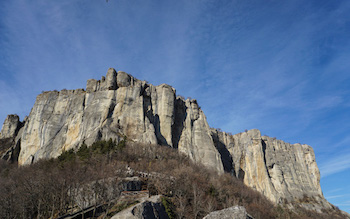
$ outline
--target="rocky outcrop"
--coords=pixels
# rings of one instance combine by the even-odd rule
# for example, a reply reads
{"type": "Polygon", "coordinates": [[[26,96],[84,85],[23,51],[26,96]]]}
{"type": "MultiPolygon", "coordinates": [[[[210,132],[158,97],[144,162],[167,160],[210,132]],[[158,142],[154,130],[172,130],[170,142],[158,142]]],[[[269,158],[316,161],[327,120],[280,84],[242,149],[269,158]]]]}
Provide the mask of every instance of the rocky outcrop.
{"type": "Polygon", "coordinates": [[[215,211],[210,213],[202,219],[253,219],[253,217],[248,214],[243,206],[235,206],[217,211],[215,211]]]}
{"type": "Polygon", "coordinates": [[[19,120],[19,116],[17,115],[8,115],[3,124],[0,134],[0,139],[11,138],[17,137],[16,136],[19,130],[23,125],[22,124],[19,120]]]}
{"type": "MultiPolygon", "coordinates": [[[[140,192],[142,188],[142,180],[138,177],[128,177],[122,178],[114,177],[110,177],[100,180],[87,182],[83,184],[79,185],[78,189],[73,189],[69,191],[73,198],[74,196],[74,201],[79,208],[79,209],[83,209],[88,208],[95,205],[98,205],[103,196],[104,201],[110,201],[120,197],[124,192],[131,192],[136,191],[136,194],[130,193],[132,194],[124,193],[125,194],[130,196],[137,197],[141,196],[145,193],[140,192]],[[104,194],[101,196],[95,194],[97,194],[104,194]]],[[[147,195],[148,190],[146,193],[147,197],[149,196],[147,195]]]]}
{"type": "Polygon", "coordinates": [[[292,145],[276,139],[261,135],[259,130],[251,130],[240,134],[232,135],[214,129],[210,129],[205,116],[195,99],[184,99],[176,95],[176,90],[169,85],[163,84],[156,86],[139,80],[124,72],[109,68],[106,76],[99,80],[91,79],[87,81],[86,89],[68,90],[44,92],[38,96],[34,105],[27,119],[22,124],[17,116],[11,115],[6,119],[0,134],[0,139],[2,158],[8,160],[17,160],[20,165],[30,164],[40,159],[58,157],[64,150],[76,149],[84,142],[89,145],[98,140],[114,139],[118,142],[126,137],[130,141],[152,144],[160,144],[175,148],[187,155],[194,161],[202,164],[221,173],[225,171],[239,178],[247,185],[259,191],[275,203],[298,202],[307,208],[314,209],[331,208],[330,204],[324,199],[320,186],[320,175],[312,148],[307,145],[296,144],[292,145]],[[302,202],[306,197],[312,197],[312,205],[302,202]]]}
{"type": "Polygon", "coordinates": [[[1,159],[6,160],[12,162],[14,162],[18,160],[18,158],[20,150],[20,136],[22,133],[22,128],[24,124],[24,123],[20,122],[19,117],[18,115],[8,115],[4,122],[2,129],[0,133],[0,153],[1,159]]]}
{"type": "Polygon", "coordinates": [[[184,101],[180,98],[178,98],[176,103],[177,103],[178,114],[175,119],[177,119],[176,124],[182,124],[174,127],[182,130],[177,146],[180,151],[188,155],[192,159],[209,167],[214,167],[219,173],[223,172],[223,166],[221,162],[220,156],[217,150],[213,150],[214,145],[213,140],[211,136],[210,128],[206,120],[206,118],[203,112],[199,107],[196,100],[188,100],[184,101]],[[220,163],[220,165],[216,166],[217,163],[220,163]]]}
{"type": "MultiPolygon", "coordinates": [[[[190,156],[193,160],[218,171],[223,172],[220,156],[213,143],[209,127],[204,114],[195,100],[184,100],[176,97],[176,90],[167,84],[155,86],[139,80],[124,72],[117,72],[110,67],[106,76],[98,80],[91,79],[87,81],[86,91],[82,89],[44,92],[38,96],[21,133],[16,134],[20,140],[21,149],[17,160],[20,165],[29,164],[43,158],[51,158],[58,157],[63,151],[78,147],[84,142],[89,145],[98,140],[107,140],[111,138],[119,141],[125,137],[132,141],[153,144],[159,144],[177,148],[190,156]]],[[[5,121],[1,136],[13,135],[17,129],[15,119],[11,118],[5,121]]]]}
{"type": "Polygon", "coordinates": [[[302,205],[306,208],[319,211],[323,208],[331,208],[331,205],[324,199],[320,185],[320,174],[315,160],[315,156],[313,150],[310,146],[303,144],[291,144],[272,138],[266,136],[262,136],[259,130],[255,129],[234,135],[232,135],[212,129],[213,137],[218,148],[225,148],[227,153],[224,160],[226,164],[225,169],[230,169],[234,175],[242,180],[247,185],[259,191],[275,203],[303,202],[304,197],[313,197],[312,205],[302,205]]]}
{"type": "Polygon", "coordinates": [[[160,196],[151,196],[151,197],[145,200],[140,203],[122,211],[112,217],[112,219],[165,219],[169,218],[162,203],[161,204],[160,196]]]}
{"type": "Polygon", "coordinates": [[[126,177],[121,180],[120,187],[121,191],[141,191],[142,187],[142,182],[140,178],[138,177],[126,177]]]}

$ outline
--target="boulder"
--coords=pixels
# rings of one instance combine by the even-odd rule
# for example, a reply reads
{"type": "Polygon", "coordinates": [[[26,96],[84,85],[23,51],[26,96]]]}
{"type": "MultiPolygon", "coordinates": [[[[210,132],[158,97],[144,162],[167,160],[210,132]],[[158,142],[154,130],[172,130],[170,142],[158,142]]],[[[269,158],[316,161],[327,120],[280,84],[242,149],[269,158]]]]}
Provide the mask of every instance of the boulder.
{"type": "Polygon", "coordinates": [[[140,178],[138,177],[125,177],[127,178],[123,178],[120,183],[120,187],[121,191],[141,191],[142,187],[142,182],[140,178]]]}
{"type": "Polygon", "coordinates": [[[97,90],[98,84],[99,82],[97,80],[93,79],[89,79],[87,82],[86,88],[86,92],[88,93],[95,92],[97,90]]]}
{"type": "Polygon", "coordinates": [[[203,219],[253,219],[253,217],[248,214],[243,206],[235,206],[228,208],[217,211],[212,212],[205,216],[203,219]]]}
{"type": "Polygon", "coordinates": [[[130,86],[131,82],[131,76],[126,73],[122,71],[118,71],[117,78],[117,83],[118,87],[126,87],[130,86]]]}
{"type": "Polygon", "coordinates": [[[165,219],[169,218],[166,212],[164,207],[161,202],[160,196],[159,195],[157,196],[152,196],[138,204],[128,208],[118,213],[111,218],[112,219],[165,219]]]}

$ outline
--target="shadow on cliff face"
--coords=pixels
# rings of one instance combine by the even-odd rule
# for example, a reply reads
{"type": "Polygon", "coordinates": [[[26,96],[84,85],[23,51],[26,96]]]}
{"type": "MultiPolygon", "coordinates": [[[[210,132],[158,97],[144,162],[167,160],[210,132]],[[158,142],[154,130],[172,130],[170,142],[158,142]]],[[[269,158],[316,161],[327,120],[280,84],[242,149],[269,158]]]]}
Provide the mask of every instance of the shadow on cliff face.
{"type": "Polygon", "coordinates": [[[220,141],[217,133],[213,132],[212,131],[212,136],[214,144],[218,151],[220,155],[221,159],[224,169],[224,171],[229,173],[232,175],[236,175],[233,166],[233,161],[232,157],[230,153],[227,149],[225,145],[220,141]]]}
{"type": "Polygon", "coordinates": [[[187,108],[184,101],[181,99],[179,98],[175,100],[175,114],[174,123],[172,127],[172,134],[173,132],[172,140],[173,146],[174,148],[178,148],[178,145],[180,140],[181,134],[184,128],[184,123],[186,119],[187,115],[187,108]]]}
{"type": "MultiPolygon", "coordinates": [[[[266,148],[267,146],[265,141],[263,140],[261,140],[263,155],[264,155],[263,159],[264,157],[264,163],[266,167],[267,170],[270,168],[267,167],[266,156],[266,148]]],[[[267,171],[267,173],[269,178],[271,178],[269,171],[267,171]]]]}
{"type": "Polygon", "coordinates": [[[158,114],[154,115],[153,111],[152,102],[150,97],[144,94],[143,97],[143,106],[144,116],[148,118],[150,122],[154,127],[157,140],[159,145],[164,145],[169,146],[169,144],[161,133],[160,128],[160,123],[159,116],[158,114]]]}
{"type": "Polygon", "coordinates": [[[161,133],[160,128],[160,124],[159,115],[157,114],[153,116],[153,122],[152,122],[154,126],[156,134],[157,140],[159,145],[164,145],[169,146],[168,142],[167,141],[161,133]]]}
{"type": "Polygon", "coordinates": [[[14,138],[6,138],[4,139],[0,139],[0,158],[7,161],[11,163],[14,163],[18,161],[18,158],[20,150],[20,141],[19,141],[16,143],[14,138]]]}
{"type": "Polygon", "coordinates": [[[243,171],[240,167],[239,172],[237,178],[243,181],[244,180],[245,172],[246,171],[243,171]]]}

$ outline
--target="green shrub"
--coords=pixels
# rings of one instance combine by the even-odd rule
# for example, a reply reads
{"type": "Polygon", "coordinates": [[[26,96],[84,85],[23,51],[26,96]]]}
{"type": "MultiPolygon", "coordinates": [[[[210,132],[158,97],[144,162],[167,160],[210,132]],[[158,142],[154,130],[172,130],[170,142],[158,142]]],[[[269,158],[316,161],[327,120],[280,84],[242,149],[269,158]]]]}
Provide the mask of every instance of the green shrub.
{"type": "Polygon", "coordinates": [[[86,160],[90,159],[91,158],[91,154],[90,150],[84,142],[79,149],[76,154],[80,159],[85,161],[86,160]]]}
{"type": "Polygon", "coordinates": [[[127,141],[126,136],[124,136],[123,140],[121,140],[118,144],[116,149],[118,150],[116,151],[121,151],[125,148],[126,144],[126,139],[127,141]]]}
{"type": "Polygon", "coordinates": [[[115,140],[113,141],[111,138],[107,141],[103,140],[93,143],[91,147],[91,151],[94,153],[101,154],[106,154],[111,152],[118,148],[115,140]]]}
{"type": "Polygon", "coordinates": [[[216,188],[214,188],[216,187],[211,184],[208,191],[208,194],[213,197],[217,197],[218,196],[218,192],[216,188]]]}
{"type": "Polygon", "coordinates": [[[71,149],[67,151],[63,151],[62,154],[58,157],[58,161],[62,163],[62,162],[64,163],[65,162],[69,162],[75,160],[76,156],[75,157],[75,153],[73,149],[71,149]]]}
{"type": "Polygon", "coordinates": [[[175,211],[175,207],[171,200],[169,198],[162,196],[161,199],[161,203],[162,203],[169,218],[170,219],[174,219],[176,218],[176,214],[174,213],[175,211]]]}

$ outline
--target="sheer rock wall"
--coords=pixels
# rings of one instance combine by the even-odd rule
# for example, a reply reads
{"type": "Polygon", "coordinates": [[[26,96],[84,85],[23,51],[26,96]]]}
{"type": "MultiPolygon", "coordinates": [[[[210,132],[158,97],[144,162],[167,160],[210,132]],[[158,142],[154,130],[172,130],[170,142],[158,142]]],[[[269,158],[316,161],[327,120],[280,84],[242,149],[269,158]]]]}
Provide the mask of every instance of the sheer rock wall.
{"type": "MultiPolygon", "coordinates": [[[[211,133],[204,114],[195,100],[184,100],[176,97],[175,89],[165,84],[155,86],[139,80],[124,72],[117,72],[112,68],[108,70],[107,75],[100,80],[91,79],[87,81],[86,91],[82,89],[44,92],[38,96],[29,116],[18,137],[21,145],[18,161],[20,165],[29,164],[43,158],[52,158],[57,157],[64,151],[72,148],[76,149],[84,142],[89,145],[98,140],[111,138],[119,141],[125,137],[132,141],[144,143],[165,145],[177,148],[188,155],[194,160],[222,173],[223,169],[220,156],[216,149],[212,140],[211,133]]],[[[1,132],[1,138],[15,135],[18,119],[14,122],[8,117],[1,132]]]]}
{"type": "Polygon", "coordinates": [[[98,80],[92,79],[88,80],[86,90],[81,89],[44,92],[38,96],[29,115],[22,124],[17,116],[11,114],[5,121],[0,134],[0,143],[6,144],[6,149],[1,145],[2,158],[8,160],[17,160],[20,165],[30,164],[44,158],[56,158],[65,150],[76,149],[84,142],[89,145],[98,140],[107,140],[111,138],[119,141],[126,137],[131,141],[153,144],[160,144],[175,148],[189,156],[193,160],[221,173],[228,172],[241,179],[247,185],[259,191],[275,203],[290,202],[301,200],[305,197],[312,197],[315,204],[312,209],[330,208],[332,206],[324,199],[320,185],[320,174],[315,159],[313,149],[307,145],[296,144],[292,145],[276,139],[261,135],[260,131],[256,129],[233,135],[210,128],[203,112],[198,105],[196,100],[184,99],[176,95],[175,89],[168,85],[164,84],[157,86],[139,80],[124,72],[110,68],[106,76],[98,80]]]}
{"type": "Polygon", "coordinates": [[[260,192],[274,203],[298,202],[308,209],[320,211],[323,208],[329,208],[333,207],[324,199],[321,189],[320,182],[320,173],[315,160],[315,156],[312,147],[304,144],[290,144],[280,140],[266,136],[262,136],[259,130],[255,129],[234,135],[232,135],[212,129],[212,133],[217,148],[224,147],[227,151],[226,159],[223,160],[226,162],[225,171],[228,167],[234,175],[243,180],[244,183],[260,192]],[[312,197],[315,205],[309,206],[305,205],[302,200],[307,197],[312,197]]]}

